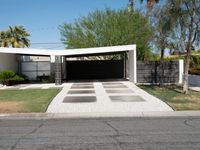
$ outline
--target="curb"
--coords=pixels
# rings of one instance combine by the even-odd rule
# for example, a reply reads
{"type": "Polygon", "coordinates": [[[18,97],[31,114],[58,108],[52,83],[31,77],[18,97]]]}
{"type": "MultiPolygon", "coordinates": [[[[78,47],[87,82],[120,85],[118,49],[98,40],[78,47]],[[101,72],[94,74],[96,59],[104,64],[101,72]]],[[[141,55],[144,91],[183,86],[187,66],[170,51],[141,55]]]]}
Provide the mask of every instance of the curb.
{"type": "Polygon", "coordinates": [[[50,119],[70,119],[93,118],[122,118],[126,117],[141,118],[162,118],[181,117],[200,117],[200,111],[186,111],[162,112],[156,111],[158,112],[147,112],[121,113],[27,113],[7,114],[0,114],[0,119],[3,120],[16,120],[25,119],[40,120],[45,119],[43,120],[50,119]]]}

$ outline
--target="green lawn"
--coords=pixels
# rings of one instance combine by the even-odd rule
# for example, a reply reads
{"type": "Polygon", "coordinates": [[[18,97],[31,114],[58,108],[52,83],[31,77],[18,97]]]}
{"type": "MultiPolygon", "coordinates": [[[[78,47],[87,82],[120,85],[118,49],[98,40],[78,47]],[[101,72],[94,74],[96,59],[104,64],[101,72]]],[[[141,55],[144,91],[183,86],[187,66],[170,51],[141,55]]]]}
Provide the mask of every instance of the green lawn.
{"type": "Polygon", "coordinates": [[[180,92],[181,90],[181,89],[177,87],[167,86],[162,87],[156,86],[152,86],[146,85],[148,86],[141,85],[139,87],[146,91],[152,95],[153,95],[162,100],[168,104],[175,110],[200,110],[200,92],[191,91],[190,90],[188,95],[186,95],[180,92]]]}
{"type": "Polygon", "coordinates": [[[0,113],[21,113],[40,112],[45,112],[48,106],[55,96],[59,93],[60,89],[27,89],[23,90],[0,90],[0,113]]]}

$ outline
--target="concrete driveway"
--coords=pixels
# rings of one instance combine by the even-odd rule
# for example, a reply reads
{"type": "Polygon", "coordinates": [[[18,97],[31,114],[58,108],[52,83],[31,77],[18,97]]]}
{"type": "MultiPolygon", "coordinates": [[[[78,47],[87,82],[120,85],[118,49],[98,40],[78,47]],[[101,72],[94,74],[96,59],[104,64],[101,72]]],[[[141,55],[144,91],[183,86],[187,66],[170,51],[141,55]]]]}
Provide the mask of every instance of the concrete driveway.
{"type": "Polygon", "coordinates": [[[67,83],[62,90],[54,99],[49,106],[47,110],[48,113],[121,113],[133,112],[156,111],[173,111],[171,107],[170,107],[165,103],[151,95],[142,90],[132,83],[128,81],[118,81],[114,82],[95,82],[73,83],[67,83]]]}

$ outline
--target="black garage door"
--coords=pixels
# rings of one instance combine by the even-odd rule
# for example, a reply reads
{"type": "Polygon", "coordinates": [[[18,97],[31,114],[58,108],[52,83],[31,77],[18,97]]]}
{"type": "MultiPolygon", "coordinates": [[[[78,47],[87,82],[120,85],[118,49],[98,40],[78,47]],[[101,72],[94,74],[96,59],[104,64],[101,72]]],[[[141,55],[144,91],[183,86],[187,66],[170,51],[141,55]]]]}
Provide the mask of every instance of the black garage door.
{"type": "Polygon", "coordinates": [[[124,60],[100,60],[102,61],[96,60],[98,61],[67,61],[66,63],[67,79],[70,80],[89,79],[109,79],[124,78],[124,60]]]}

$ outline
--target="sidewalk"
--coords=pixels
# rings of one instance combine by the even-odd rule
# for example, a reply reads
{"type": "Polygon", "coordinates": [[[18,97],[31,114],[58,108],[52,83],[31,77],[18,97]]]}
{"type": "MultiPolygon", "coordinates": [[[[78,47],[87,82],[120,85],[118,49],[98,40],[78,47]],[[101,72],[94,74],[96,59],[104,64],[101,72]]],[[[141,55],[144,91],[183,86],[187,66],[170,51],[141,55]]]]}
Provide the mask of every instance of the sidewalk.
{"type": "Polygon", "coordinates": [[[195,91],[200,92],[200,87],[189,87],[189,89],[195,91]]]}
{"type": "Polygon", "coordinates": [[[40,83],[36,84],[21,84],[10,86],[4,86],[0,84],[0,90],[9,89],[37,89],[35,88],[39,89],[43,89],[56,88],[62,88],[66,86],[67,84],[68,83],[64,83],[61,85],[55,85],[55,83],[40,83]]]}

